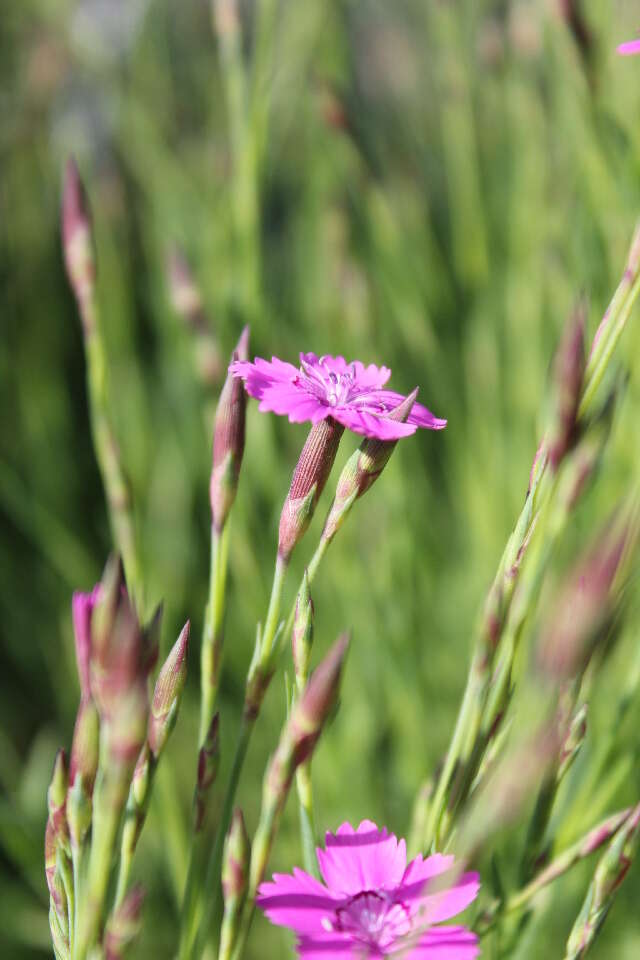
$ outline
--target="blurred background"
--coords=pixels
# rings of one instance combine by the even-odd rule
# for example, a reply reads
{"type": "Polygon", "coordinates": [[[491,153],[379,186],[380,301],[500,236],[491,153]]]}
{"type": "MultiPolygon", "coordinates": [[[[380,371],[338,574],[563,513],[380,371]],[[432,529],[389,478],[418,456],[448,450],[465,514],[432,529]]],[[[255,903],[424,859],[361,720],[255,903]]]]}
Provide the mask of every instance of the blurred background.
{"type": "MultiPolygon", "coordinates": [[[[420,400],[450,422],[444,433],[421,433],[400,444],[383,478],[355,509],[314,584],[317,657],[346,625],[355,633],[339,710],[313,762],[319,828],[370,817],[404,835],[417,787],[445,750],[464,684],[474,622],[522,502],[542,420],[550,360],[566,318],[580,294],[588,295],[591,335],[617,283],[640,206],[640,58],[616,58],[614,47],[640,29],[640,6],[621,0],[301,0],[218,2],[217,33],[209,0],[3,0],[0,33],[0,956],[25,960],[50,955],[42,852],[47,790],[55,748],[69,744],[78,697],[70,614],[71,591],[93,586],[111,547],[107,514],[90,437],[81,328],[64,272],[58,225],[62,168],[75,155],[90,195],[96,231],[100,299],[112,390],[112,414],[134,493],[148,603],[165,600],[164,651],[188,615],[193,624],[188,691],[168,755],[178,789],[162,777],[133,871],[150,889],[136,958],[171,957],[176,941],[176,890],[187,855],[178,825],[187,821],[194,771],[198,690],[198,646],[208,576],[211,422],[221,378],[243,323],[252,323],[252,353],[295,361],[300,349],[391,365],[395,390],[420,387],[420,400]],[[252,138],[242,153],[225,89],[220,37],[238,30],[250,88],[252,138]],[[200,308],[186,318],[170,282],[178,249],[186,257],[202,299],[200,308]]],[[[255,626],[266,610],[281,505],[306,431],[251,406],[244,465],[233,523],[224,682],[221,694],[223,770],[230,757],[255,626]]],[[[581,505],[557,565],[562,567],[639,476],[640,317],[621,343],[627,381],[599,479],[581,505]]],[[[518,957],[560,956],[590,876],[589,864],[562,879],[518,957]]],[[[239,791],[250,829],[255,828],[262,772],[285,712],[282,676],[272,685],[239,791]]],[[[637,705],[622,732],[612,789],[584,799],[585,825],[639,796],[637,705]]],[[[592,956],[629,960],[640,953],[640,870],[636,864],[592,956]]],[[[587,751],[608,723],[638,634],[631,629],[594,693],[587,751]]],[[[291,801],[272,860],[274,870],[300,862],[296,802],[291,801]]],[[[288,956],[290,938],[257,918],[248,956],[288,956]]],[[[331,479],[312,528],[294,558],[287,603],[317,539],[332,486],[331,479]]],[[[346,434],[338,460],[344,461],[358,441],[346,434]]]]}

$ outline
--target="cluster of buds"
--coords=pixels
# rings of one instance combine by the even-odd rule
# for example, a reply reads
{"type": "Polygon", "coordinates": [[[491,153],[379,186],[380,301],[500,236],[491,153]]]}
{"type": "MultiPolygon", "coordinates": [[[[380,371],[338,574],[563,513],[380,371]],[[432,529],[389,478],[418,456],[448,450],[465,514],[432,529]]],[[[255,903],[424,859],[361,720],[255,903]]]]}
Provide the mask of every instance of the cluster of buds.
{"type": "MultiPolygon", "coordinates": [[[[191,624],[187,621],[174,644],[157,677],[150,708],[146,738],[138,756],[130,787],[121,847],[121,862],[128,864],[132,857],[145,821],[155,772],[162,753],[175,725],[186,679],[188,644],[191,624]]],[[[127,877],[126,871],[121,877],[123,885],[127,877]]],[[[124,896],[124,888],[119,892],[124,896]]]]}
{"type": "Polygon", "coordinates": [[[101,937],[104,908],[113,853],[128,792],[129,804],[122,832],[122,844],[116,900],[102,942],[105,958],[118,959],[136,932],[142,903],[141,891],[126,889],[131,858],[146,814],[154,771],[174,725],[185,680],[189,624],[185,625],[158,676],[149,710],[148,678],[157,658],[161,623],[161,607],[146,626],[140,626],[126,589],[118,559],[109,560],[101,582],[90,594],[75,593],[72,608],[80,692],[69,771],[63,751],[57,755],[49,796],[49,816],[45,837],[45,868],[51,903],[50,924],[58,960],[69,960],[72,930],[77,929],[77,956],[84,958],[101,937]]]}
{"type": "Polygon", "coordinates": [[[303,693],[294,705],[281,735],[279,743],[266,771],[263,787],[262,806],[251,857],[250,892],[252,897],[263,878],[276,829],[297,767],[311,756],[326,721],[337,699],[342,668],[349,644],[348,634],[342,634],[313,673],[303,693]]]}
{"type": "MultiPolygon", "coordinates": [[[[213,526],[217,534],[221,533],[226,523],[235,499],[244,450],[245,440],[246,394],[241,380],[228,373],[216,408],[213,443],[213,463],[210,484],[210,499],[213,526]]],[[[231,362],[248,359],[249,339],[249,327],[245,326],[232,356],[231,362]]]]}
{"type": "Polygon", "coordinates": [[[310,431],[294,471],[289,491],[282,509],[279,526],[278,556],[284,564],[288,563],[293,550],[304,535],[312,519],[316,506],[332,469],[344,429],[341,424],[329,417],[313,425],[310,431]]]}
{"type": "MultiPolygon", "coordinates": [[[[387,464],[398,441],[386,441],[367,437],[346,463],[338,480],[336,493],[323,529],[322,538],[329,544],[342,525],[354,502],[366,492],[378,478],[387,464]]],[[[417,387],[392,411],[388,414],[388,419],[404,423],[408,418],[418,393],[417,387]]]]}

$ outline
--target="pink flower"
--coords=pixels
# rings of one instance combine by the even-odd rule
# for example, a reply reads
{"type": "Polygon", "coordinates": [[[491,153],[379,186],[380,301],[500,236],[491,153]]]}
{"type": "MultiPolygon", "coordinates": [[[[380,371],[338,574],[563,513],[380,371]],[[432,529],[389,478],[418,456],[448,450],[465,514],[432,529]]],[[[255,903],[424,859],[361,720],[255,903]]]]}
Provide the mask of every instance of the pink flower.
{"type": "Polygon", "coordinates": [[[390,420],[387,415],[404,400],[403,395],[383,388],[391,374],[390,368],[372,365],[366,366],[359,361],[347,363],[343,357],[317,356],[313,353],[300,354],[300,369],[273,356],[271,362],[257,357],[254,362],[236,361],[230,365],[230,371],[245,381],[247,393],[261,401],[258,409],[288,416],[291,422],[310,421],[315,424],[329,416],[356,433],[382,440],[394,440],[413,434],[417,428],[443,429],[447,421],[438,419],[425,407],[415,402],[406,422],[390,420]]]}
{"type": "Polygon", "coordinates": [[[325,885],[296,867],[292,875],[275,874],[272,882],[262,883],[258,891],[257,904],[273,923],[293,928],[298,937],[298,955],[305,960],[366,960],[390,956],[405,960],[471,960],[479,954],[476,936],[463,926],[435,926],[463,911],[476,897],[480,883],[476,873],[452,874],[447,884],[447,874],[454,866],[454,857],[437,854],[424,859],[419,855],[407,865],[405,843],[370,821],[363,821],[356,830],[348,822],[339,827],[336,835],[326,833],[326,850],[317,849],[318,863],[325,885]]]}
{"type": "Polygon", "coordinates": [[[619,45],[617,48],[617,53],[624,56],[627,55],[640,54],[640,39],[628,41],[619,45]]]}

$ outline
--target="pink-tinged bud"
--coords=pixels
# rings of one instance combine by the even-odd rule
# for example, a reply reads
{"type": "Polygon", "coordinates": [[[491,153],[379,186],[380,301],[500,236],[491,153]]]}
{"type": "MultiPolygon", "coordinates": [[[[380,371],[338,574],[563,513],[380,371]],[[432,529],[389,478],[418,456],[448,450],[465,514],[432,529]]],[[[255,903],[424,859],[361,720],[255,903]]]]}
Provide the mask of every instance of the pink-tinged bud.
{"type": "Polygon", "coordinates": [[[210,789],[216,779],[220,758],[219,731],[219,716],[216,712],[211,723],[204,743],[200,749],[198,759],[197,780],[195,796],[194,827],[196,833],[200,831],[204,823],[207,810],[208,797],[210,789]]]}
{"type": "Polygon", "coordinates": [[[135,886],[126,896],[110,917],[106,926],[104,940],[105,960],[122,960],[128,947],[139,933],[141,922],[141,915],[145,897],[145,890],[140,886],[135,886]]]}
{"type": "Polygon", "coordinates": [[[313,637],[314,608],[310,592],[308,574],[305,570],[301,587],[297,597],[294,622],[292,634],[292,650],[296,682],[299,692],[303,690],[307,682],[313,637]]]}
{"type": "Polygon", "coordinates": [[[584,669],[592,653],[593,645],[609,622],[614,609],[613,585],[625,550],[636,538],[635,532],[622,524],[619,518],[611,522],[568,577],[544,629],[538,651],[538,663],[544,673],[554,679],[571,677],[584,669]]]}
{"type": "Polygon", "coordinates": [[[588,705],[584,702],[573,716],[560,750],[557,778],[558,783],[565,777],[578,755],[583,745],[587,731],[587,723],[588,705]]]}
{"type": "MultiPolygon", "coordinates": [[[[92,644],[91,667],[91,691],[99,711],[100,719],[111,724],[118,717],[118,732],[125,736],[127,723],[131,724],[131,748],[136,758],[140,747],[137,734],[141,714],[146,713],[147,705],[146,685],[150,655],[150,644],[144,637],[124,585],[121,565],[116,557],[108,562],[102,581],[102,590],[93,611],[91,626],[92,644]]],[[[114,749],[119,750],[117,741],[110,737],[110,744],[114,749]]],[[[128,748],[121,744],[123,751],[128,754],[128,748]]]]}
{"type": "Polygon", "coordinates": [[[90,663],[92,643],[91,638],[91,624],[93,611],[101,592],[101,585],[97,584],[89,594],[78,591],[73,594],[72,601],[72,611],[76,656],[82,698],[90,696],[90,663]]]}
{"type": "Polygon", "coordinates": [[[99,717],[97,707],[91,696],[81,698],[76,718],[71,750],[69,783],[72,787],[78,775],[82,776],[85,787],[90,797],[92,795],[99,759],[99,717]]]}
{"type": "MultiPolygon", "coordinates": [[[[341,526],[354,501],[367,492],[383,471],[397,445],[397,441],[385,441],[367,437],[348,460],[339,478],[333,503],[323,529],[323,539],[331,541],[341,526]]],[[[388,419],[405,423],[418,396],[417,388],[388,414],[388,419]]]]}
{"type": "Polygon", "coordinates": [[[580,303],[566,327],[554,361],[554,412],[548,440],[548,451],[550,463],[555,471],[575,440],[577,431],[577,415],[584,377],[586,360],[585,355],[585,338],[586,306],[580,303]]]}
{"type": "Polygon", "coordinates": [[[163,749],[175,723],[182,693],[186,679],[188,642],[191,622],[187,621],[161,669],[157,679],[152,700],[148,731],[148,744],[156,760],[163,749]]]}
{"type": "Polygon", "coordinates": [[[66,801],[69,779],[67,759],[65,751],[61,749],[56,754],[51,782],[48,789],[47,800],[49,815],[48,819],[56,846],[66,851],[69,849],[69,838],[66,814],[66,801]]]}
{"type": "Polygon", "coordinates": [[[221,879],[225,905],[226,910],[232,903],[236,905],[244,900],[248,885],[250,853],[250,844],[242,812],[237,806],[234,811],[225,842],[223,856],[221,879]]]}
{"type": "MultiPolygon", "coordinates": [[[[246,394],[241,380],[228,373],[219,400],[216,411],[213,442],[213,463],[210,484],[210,500],[213,525],[219,534],[224,527],[236,496],[245,443],[246,394]]],[[[241,354],[247,356],[249,328],[245,327],[237,347],[232,356],[232,363],[241,358],[241,354]]]]}
{"type": "Polygon", "coordinates": [[[293,550],[306,531],[311,521],[318,501],[333,466],[344,427],[332,418],[326,418],[312,426],[294,472],[289,492],[284,504],[280,518],[278,552],[281,559],[287,563],[293,550]]]}
{"type": "Polygon", "coordinates": [[[348,633],[343,633],[333,645],[325,657],[313,673],[304,692],[293,708],[289,723],[293,740],[295,744],[297,764],[301,762],[311,751],[330,712],[337,700],[341,674],[350,639],[348,633]]]}
{"type": "Polygon", "coordinates": [[[62,201],[62,238],[65,264],[70,283],[77,299],[82,307],[94,291],[96,270],[91,220],[87,198],[75,161],[71,158],[66,165],[62,201]]]}

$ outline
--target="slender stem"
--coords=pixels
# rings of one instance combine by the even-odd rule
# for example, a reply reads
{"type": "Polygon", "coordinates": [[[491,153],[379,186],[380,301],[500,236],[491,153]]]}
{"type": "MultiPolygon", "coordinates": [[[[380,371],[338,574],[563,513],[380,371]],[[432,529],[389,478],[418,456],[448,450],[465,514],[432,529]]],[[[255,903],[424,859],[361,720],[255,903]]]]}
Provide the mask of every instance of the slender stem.
{"type": "Polygon", "coordinates": [[[130,486],[122,466],[119,447],[113,429],[109,411],[109,387],[107,363],[97,302],[94,295],[79,304],[83,320],[90,418],[94,448],[103,482],[112,534],[123,559],[129,589],[140,611],[144,609],[142,569],[138,548],[130,486]]]}
{"type": "Polygon", "coordinates": [[[219,684],[222,651],[228,562],[229,534],[229,524],[227,523],[220,534],[212,526],[210,577],[209,594],[205,614],[201,652],[201,704],[199,745],[202,746],[206,738],[213,716],[219,684]]]}
{"type": "Polygon", "coordinates": [[[75,959],[75,947],[78,936],[80,905],[83,901],[84,893],[83,888],[86,863],[86,855],[88,847],[88,837],[77,847],[72,844],[71,852],[72,858],[73,886],[76,906],[73,919],[73,926],[70,930],[71,952],[71,957],[75,959]]]}
{"type": "Polygon", "coordinates": [[[256,721],[245,716],[241,725],[231,772],[224,800],[214,846],[207,868],[204,890],[207,894],[204,903],[200,897],[199,907],[190,935],[191,943],[195,942],[195,949],[179,953],[179,960],[197,960],[203,953],[213,918],[217,920],[220,909],[220,875],[224,843],[231,819],[237,790],[252,732],[256,721]]]}
{"type": "Polygon", "coordinates": [[[259,659],[264,664],[270,657],[272,652],[273,644],[279,622],[280,610],[284,580],[287,568],[287,564],[278,553],[276,560],[274,576],[267,615],[261,637],[259,659]]]}
{"type": "Polygon", "coordinates": [[[317,876],[316,847],[316,836],[310,759],[299,766],[296,772],[296,781],[299,803],[300,826],[304,866],[306,871],[313,876],[317,876]]]}

